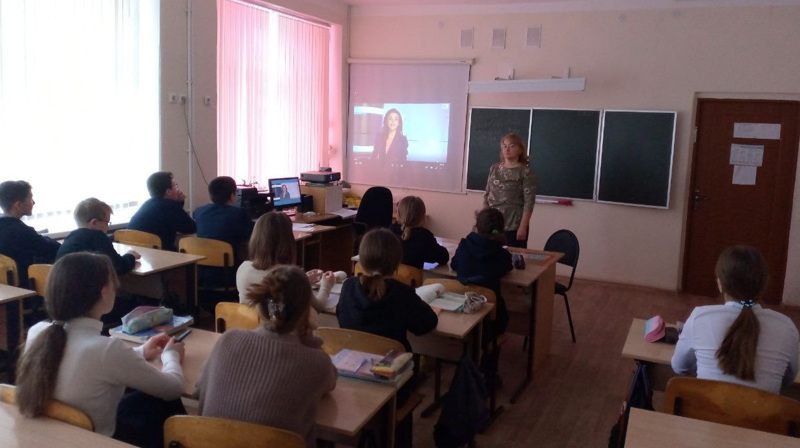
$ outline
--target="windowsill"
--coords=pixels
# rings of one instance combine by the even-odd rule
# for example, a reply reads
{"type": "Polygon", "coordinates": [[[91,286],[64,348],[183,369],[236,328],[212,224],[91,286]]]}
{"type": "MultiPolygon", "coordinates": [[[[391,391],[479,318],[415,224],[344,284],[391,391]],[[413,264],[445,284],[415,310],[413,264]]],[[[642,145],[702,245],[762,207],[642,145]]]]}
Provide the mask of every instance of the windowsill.
{"type": "MultiPolygon", "coordinates": [[[[33,227],[43,235],[54,239],[59,240],[64,238],[77,228],[73,216],[64,215],[59,216],[39,218],[40,219],[24,220],[25,224],[33,227]],[[41,229],[54,229],[53,231],[41,232],[41,229]]],[[[131,218],[139,208],[138,204],[136,207],[117,208],[112,215],[112,224],[109,225],[109,232],[120,229],[126,228],[131,218]]]]}

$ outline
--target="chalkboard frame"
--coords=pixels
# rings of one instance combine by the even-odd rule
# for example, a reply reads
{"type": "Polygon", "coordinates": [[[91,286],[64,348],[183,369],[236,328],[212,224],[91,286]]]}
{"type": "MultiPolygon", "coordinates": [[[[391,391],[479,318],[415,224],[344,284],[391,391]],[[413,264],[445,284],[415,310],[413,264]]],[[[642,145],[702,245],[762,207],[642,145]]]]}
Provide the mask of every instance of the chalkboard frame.
{"type": "Polygon", "coordinates": [[[671,185],[674,163],[675,142],[677,126],[677,111],[655,110],[635,110],[613,109],[604,109],[602,112],[602,129],[600,137],[599,153],[597,161],[596,186],[596,202],[599,203],[634,206],[637,207],[663,209],[669,209],[671,193],[671,185]],[[665,200],[663,205],[657,205],[623,201],[601,200],[602,170],[603,155],[606,136],[606,128],[607,122],[606,117],[608,113],[660,114],[672,115],[672,124],[669,157],[669,167],[665,181],[666,193],[665,200]]]}
{"type": "MultiPolygon", "coordinates": [[[[568,199],[573,201],[596,202],[598,193],[598,184],[600,153],[600,149],[603,126],[603,109],[564,108],[554,107],[543,107],[541,108],[532,108],[531,128],[529,132],[528,150],[531,161],[531,166],[534,162],[534,158],[530,152],[534,136],[533,128],[537,111],[558,112],[580,112],[597,114],[597,123],[593,128],[596,133],[593,147],[594,161],[593,172],[591,182],[592,190],[591,197],[581,197],[569,195],[549,195],[540,191],[540,185],[537,185],[537,197],[554,200],[561,199],[568,199]]],[[[532,165],[531,168],[535,173],[536,171],[532,165]]]]}

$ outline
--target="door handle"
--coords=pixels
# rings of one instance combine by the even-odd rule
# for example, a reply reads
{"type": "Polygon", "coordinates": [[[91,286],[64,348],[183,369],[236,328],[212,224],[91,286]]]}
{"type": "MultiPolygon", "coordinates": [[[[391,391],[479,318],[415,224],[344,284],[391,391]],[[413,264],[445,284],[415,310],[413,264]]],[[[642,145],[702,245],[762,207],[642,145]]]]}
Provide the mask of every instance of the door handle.
{"type": "Polygon", "coordinates": [[[695,189],[697,190],[694,190],[693,201],[693,207],[694,211],[699,209],[700,202],[709,200],[710,198],[707,197],[702,195],[699,189],[695,189]]]}

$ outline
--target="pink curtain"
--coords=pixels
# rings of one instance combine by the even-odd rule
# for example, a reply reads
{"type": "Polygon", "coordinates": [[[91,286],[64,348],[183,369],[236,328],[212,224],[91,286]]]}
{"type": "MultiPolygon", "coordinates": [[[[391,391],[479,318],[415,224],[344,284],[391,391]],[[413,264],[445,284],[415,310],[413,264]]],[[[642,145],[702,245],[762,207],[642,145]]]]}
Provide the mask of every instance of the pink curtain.
{"type": "Polygon", "coordinates": [[[270,178],[298,175],[302,171],[317,169],[328,140],[328,108],[329,28],[235,0],[218,0],[218,146],[218,173],[250,182],[254,180],[264,187],[270,178]]]}

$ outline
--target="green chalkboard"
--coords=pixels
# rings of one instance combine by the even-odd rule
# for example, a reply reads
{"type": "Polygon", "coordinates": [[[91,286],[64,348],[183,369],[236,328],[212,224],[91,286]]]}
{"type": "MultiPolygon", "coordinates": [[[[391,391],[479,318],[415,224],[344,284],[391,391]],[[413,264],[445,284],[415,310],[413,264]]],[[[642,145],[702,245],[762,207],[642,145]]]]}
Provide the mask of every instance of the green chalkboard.
{"type": "Polygon", "coordinates": [[[528,142],[531,122],[531,109],[472,108],[470,115],[470,127],[468,147],[467,174],[467,189],[484,191],[491,165],[499,161],[500,151],[500,141],[503,136],[509,133],[518,133],[524,141],[528,142]]]}
{"type": "Polygon", "coordinates": [[[656,207],[668,208],[676,117],[676,112],[613,111],[608,110],[604,112],[597,201],[656,207]]]}
{"type": "Polygon", "coordinates": [[[596,166],[600,127],[601,111],[595,110],[534,109],[531,129],[530,148],[531,167],[537,177],[537,195],[564,198],[594,200],[596,166]]]}

